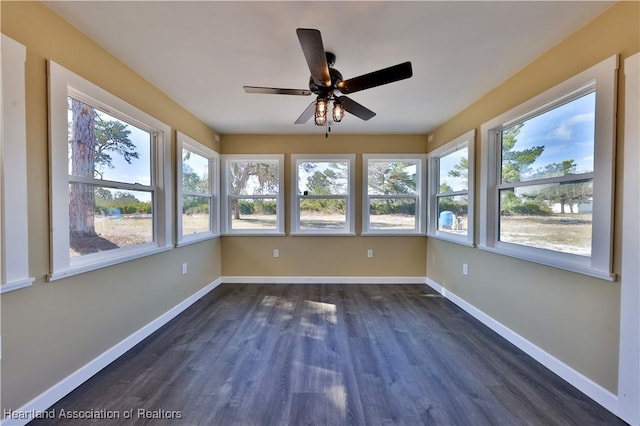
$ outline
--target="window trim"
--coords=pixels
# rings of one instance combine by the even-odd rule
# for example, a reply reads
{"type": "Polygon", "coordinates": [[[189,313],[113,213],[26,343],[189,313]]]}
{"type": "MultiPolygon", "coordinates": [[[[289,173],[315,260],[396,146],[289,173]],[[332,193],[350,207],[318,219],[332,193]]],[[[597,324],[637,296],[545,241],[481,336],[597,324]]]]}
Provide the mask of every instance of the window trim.
{"type": "Polygon", "coordinates": [[[427,236],[433,238],[447,241],[472,247],[475,247],[475,148],[476,133],[474,128],[464,134],[448,142],[429,153],[429,188],[428,227],[427,236]],[[467,235],[459,235],[438,230],[438,200],[440,180],[439,175],[440,171],[439,164],[440,159],[465,147],[468,149],[468,186],[467,191],[456,191],[450,195],[463,195],[466,193],[468,200],[467,223],[467,235]]]}
{"type": "Polygon", "coordinates": [[[221,231],[222,235],[238,236],[257,236],[261,235],[276,236],[285,236],[284,218],[285,206],[284,159],[284,154],[223,154],[221,157],[221,193],[222,193],[220,205],[221,213],[221,231]],[[230,212],[230,199],[233,195],[230,193],[229,182],[230,184],[228,163],[232,161],[238,161],[249,162],[253,161],[260,162],[261,161],[278,161],[279,184],[278,194],[271,196],[247,196],[247,198],[276,198],[277,202],[276,213],[276,230],[269,229],[265,230],[255,229],[232,229],[231,223],[232,219],[230,212]]]}
{"type": "Polygon", "coordinates": [[[2,144],[0,148],[0,171],[4,184],[0,190],[0,225],[1,231],[0,254],[0,293],[6,292],[30,286],[35,279],[29,276],[28,247],[28,206],[27,160],[26,141],[26,106],[25,77],[26,47],[2,33],[0,47],[2,98],[1,106],[2,132],[2,144]],[[5,210],[3,206],[12,206],[5,210]],[[10,244],[12,250],[6,250],[10,244]]]}
{"type": "Polygon", "coordinates": [[[362,201],[362,230],[361,235],[366,236],[405,235],[413,235],[420,236],[426,234],[426,198],[427,154],[362,154],[363,174],[362,201]],[[370,202],[372,198],[368,192],[368,180],[369,160],[378,161],[403,161],[417,163],[418,167],[416,174],[416,192],[414,197],[400,194],[394,196],[390,194],[389,198],[404,198],[416,200],[416,225],[415,229],[395,230],[372,229],[370,222],[370,202]]]}
{"type": "Polygon", "coordinates": [[[485,250],[542,264],[611,281],[615,280],[615,275],[612,271],[613,229],[613,192],[615,174],[616,79],[618,66],[618,56],[614,55],[489,121],[481,125],[481,158],[480,235],[479,248],[485,250]],[[594,156],[595,160],[593,187],[594,196],[592,234],[592,255],[587,257],[498,241],[499,199],[496,188],[499,182],[499,165],[495,131],[558,104],[560,100],[578,91],[595,81],[596,91],[596,115],[594,156]]]}
{"type": "MultiPolygon", "coordinates": [[[[355,189],[355,178],[356,154],[291,154],[291,165],[292,169],[291,178],[291,235],[298,236],[302,235],[307,236],[355,236],[355,212],[356,208],[355,203],[356,198],[355,189]],[[348,178],[348,193],[346,196],[346,229],[343,231],[330,230],[326,231],[316,230],[300,230],[300,201],[304,195],[298,193],[298,164],[305,161],[314,162],[318,162],[347,161],[349,165],[348,178]]],[[[329,198],[333,196],[325,196],[329,198]]]]}
{"type": "Polygon", "coordinates": [[[220,236],[219,186],[219,154],[212,149],[181,132],[177,130],[176,134],[177,146],[176,165],[177,169],[176,190],[177,207],[176,212],[176,247],[179,247],[218,237],[220,236]],[[207,159],[209,163],[209,174],[208,178],[210,190],[210,194],[185,194],[188,195],[207,196],[211,199],[209,207],[209,231],[192,234],[183,235],[183,230],[182,215],[184,190],[182,185],[183,179],[182,162],[182,152],[184,148],[207,159]]]}
{"type": "Polygon", "coordinates": [[[117,264],[134,259],[173,249],[173,197],[171,163],[171,130],[169,126],[121,99],[49,59],[48,63],[49,85],[49,135],[51,227],[51,270],[47,279],[51,281],[117,264]],[[70,95],[115,117],[155,135],[151,151],[151,169],[152,181],[150,186],[154,188],[154,242],[73,258],[69,257],[69,245],[68,206],[69,202],[68,187],[69,182],[68,167],[68,138],[67,99],[70,95]]]}

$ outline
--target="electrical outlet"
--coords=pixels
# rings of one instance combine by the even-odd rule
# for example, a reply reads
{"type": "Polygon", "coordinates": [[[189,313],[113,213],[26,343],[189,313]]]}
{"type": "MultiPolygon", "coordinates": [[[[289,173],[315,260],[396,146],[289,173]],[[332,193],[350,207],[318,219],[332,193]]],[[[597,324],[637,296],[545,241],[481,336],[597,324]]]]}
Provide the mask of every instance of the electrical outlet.
{"type": "Polygon", "coordinates": [[[278,258],[279,256],[279,249],[274,249],[273,252],[273,256],[274,258],[278,258]]]}
{"type": "Polygon", "coordinates": [[[369,258],[373,258],[374,256],[374,251],[372,249],[368,249],[370,250],[367,250],[367,257],[369,258]]]}
{"type": "Polygon", "coordinates": [[[467,264],[463,264],[462,267],[462,271],[463,275],[467,276],[468,274],[469,276],[469,269],[467,264]]]}
{"type": "Polygon", "coordinates": [[[188,265],[186,262],[182,264],[182,273],[183,275],[187,274],[188,270],[188,265]]]}

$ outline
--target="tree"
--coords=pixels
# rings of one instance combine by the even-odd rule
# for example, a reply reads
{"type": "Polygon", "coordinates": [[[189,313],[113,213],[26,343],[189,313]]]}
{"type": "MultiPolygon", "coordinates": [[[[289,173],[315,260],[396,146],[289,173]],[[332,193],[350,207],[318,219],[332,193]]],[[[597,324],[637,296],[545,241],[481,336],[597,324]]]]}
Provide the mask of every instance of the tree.
{"type": "Polygon", "coordinates": [[[231,177],[231,192],[235,196],[231,204],[232,212],[234,219],[240,220],[240,206],[237,197],[241,195],[246,195],[250,180],[253,176],[257,182],[253,192],[255,195],[274,193],[278,190],[279,182],[279,172],[277,163],[267,162],[235,161],[231,163],[230,171],[231,177]]]}
{"type": "MultiPolygon", "coordinates": [[[[414,164],[400,161],[375,161],[369,164],[368,171],[368,182],[369,190],[375,194],[385,195],[408,194],[415,193],[416,185],[415,174],[409,174],[409,170],[414,164]]],[[[392,213],[394,209],[391,198],[386,198],[385,201],[384,213],[392,213]]]]}
{"type": "MultiPolygon", "coordinates": [[[[592,187],[588,180],[583,182],[567,182],[549,186],[538,192],[535,196],[538,199],[552,204],[556,203],[560,205],[561,214],[565,214],[565,206],[568,205],[571,213],[574,213],[574,205],[583,203],[589,201],[592,197],[592,187]]],[[[577,167],[575,160],[571,159],[556,163],[551,163],[538,170],[535,175],[537,177],[552,177],[563,176],[577,173],[577,167]]]]}
{"type": "MultiPolygon", "coordinates": [[[[72,175],[93,178],[95,167],[96,142],[95,111],[89,106],[72,98],[71,104],[72,114],[71,163],[72,175]]],[[[94,215],[94,189],[92,185],[81,183],[73,183],[70,188],[69,222],[70,228],[70,237],[76,237],[95,236],[94,215]]]]}
{"type": "Polygon", "coordinates": [[[502,182],[505,183],[519,182],[529,171],[531,166],[544,151],[544,146],[537,146],[519,151],[514,150],[520,131],[524,124],[521,123],[506,129],[502,130],[502,141],[501,145],[502,159],[502,182]]]}
{"type": "Polygon", "coordinates": [[[468,157],[461,157],[459,162],[454,165],[452,169],[448,171],[448,175],[455,178],[462,178],[464,182],[466,187],[468,188],[469,177],[468,174],[469,170],[469,166],[468,157]]]}
{"type": "MultiPolygon", "coordinates": [[[[101,166],[113,167],[111,153],[118,153],[129,163],[140,157],[135,150],[136,146],[128,138],[130,131],[126,129],[126,124],[116,120],[103,120],[91,106],[77,100],[69,98],[72,115],[70,130],[71,160],[71,174],[80,177],[94,178],[96,174],[102,177],[101,166]]],[[[71,238],[96,236],[94,221],[95,188],[92,184],[75,183],[70,186],[69,227],[71,238]]]]}
{"type": "Polygon", "coordinates": [[[103,173],[100,169],[101,165],[110,168],[114,168],[112,161],[113,159],[110,153],[115,153],[121,155],[127,163],[131,164],[132,160],[139,159],[139,154],[135,151],[136,147],[134,143],[129,140],[130,131],[125,123],[118,121],[108,121],[95,114],[96,141],[95,148],[95,163],[96,167],[95,172],[102,178],[103,173]]]}

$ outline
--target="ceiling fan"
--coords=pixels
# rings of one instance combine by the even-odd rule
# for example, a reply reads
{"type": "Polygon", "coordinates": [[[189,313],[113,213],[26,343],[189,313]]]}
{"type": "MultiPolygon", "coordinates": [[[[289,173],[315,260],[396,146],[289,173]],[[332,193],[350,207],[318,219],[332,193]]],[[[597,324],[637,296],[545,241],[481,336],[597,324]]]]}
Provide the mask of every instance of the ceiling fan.
{"type": "Polygon", "coordinates": [[[334,67],[336,56],[330,52],[325,52],[320,31],[315,29],[298,28],[296,31],[307,63],[311,73],[309,84],[309,90],[303,89],[293,89],[247,86],[243,86],[246,93],[310,96],[313,92],[317,96],[315,101],[310,104],[296,120],[294,124],[304,124],[314,115],[315,124],[321,126],[328,125],[328,113],[329,103],[333,101],[333,108],[331,118],[333,122],[340,122],[344,116],[345,110],[363,120],[369,120],[377,114],[345,95],[412,77],[412,69],[411,62],[406,62],[349,79],[343,80],[342,74],[334,67]]]}

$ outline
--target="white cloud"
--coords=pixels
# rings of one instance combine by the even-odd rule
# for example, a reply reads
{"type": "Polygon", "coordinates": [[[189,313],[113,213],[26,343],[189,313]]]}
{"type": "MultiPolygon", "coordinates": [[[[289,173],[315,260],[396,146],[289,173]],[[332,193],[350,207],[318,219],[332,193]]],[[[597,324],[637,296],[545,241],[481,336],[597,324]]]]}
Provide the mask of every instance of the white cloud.
{"type": "Polygon", "coordinates": [[[587,122],[593,121],[595,116],[594,112],[588,112],[590,113],[578,114],[570,117],[562,122],[547,135],[547,139],[551,139],[570,140],[572,136],[572,131],[575,126],[582,123],[587,122]]]}

